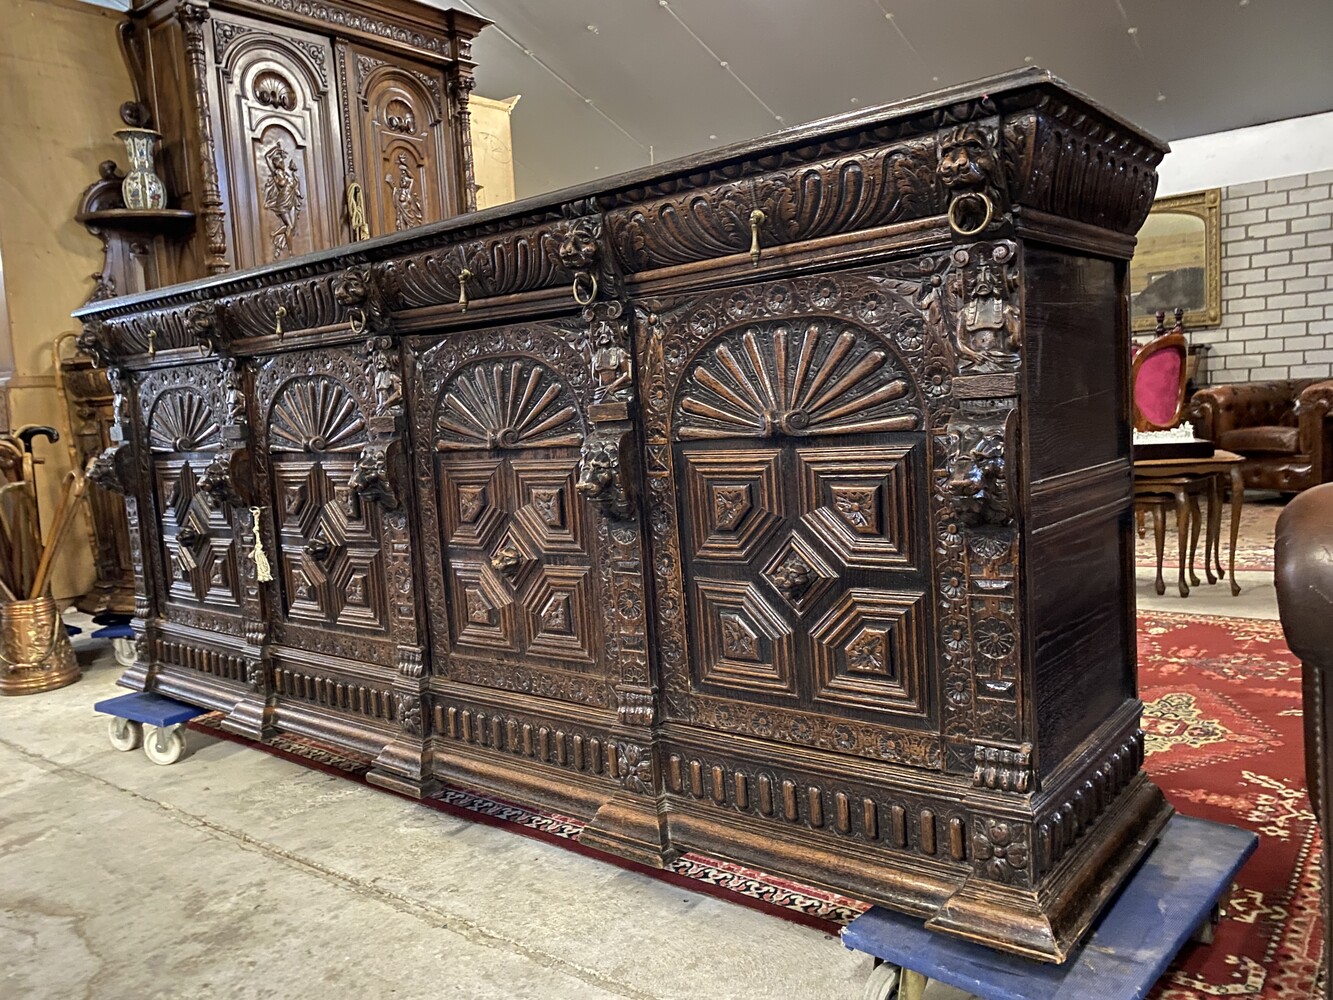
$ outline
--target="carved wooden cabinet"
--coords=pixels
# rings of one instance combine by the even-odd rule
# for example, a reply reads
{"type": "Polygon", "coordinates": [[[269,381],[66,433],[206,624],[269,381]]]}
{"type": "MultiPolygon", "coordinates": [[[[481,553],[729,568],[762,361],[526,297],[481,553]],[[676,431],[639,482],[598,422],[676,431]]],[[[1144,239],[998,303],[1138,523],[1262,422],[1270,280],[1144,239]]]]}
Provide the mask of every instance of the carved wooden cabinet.
{"type": "MultiPolygon", "coordinates": [[[[88,492],[88,510],[92,531],[94,581],[89,590],[76,601],[78,608],[91,615],[105,612],[132,613],[135,569],[131,556],[123,499],[113,491],[96,488],[88,492]]],[[[113,393],[105,372],[94,367],[87,357],[60,357],[59,345],[66,338],[73,339],[74,334],[64,334],[57,342],[57,384],[68,408],[73,464],[83,467],[112,444],[110,431],[116,417],[113,411],[113,393]]]]}
{"type": "MultiPolygon", "coordinates": [[[[226,726],[260,739],[282,729],[309,734],[374,755],[370,780],[419,796],[455,782],[580,818],[581,842],[659,866],[686,849],[728,857],[918,914],[933,928],[1051,961],[1066,954],[1163,825],[1170,810],[1144,775],[1135,678],[1126,263],[1154,192],[1162,145],[1038,71],[1024,71],[901,105],[880,108],[376,243],[83,308],[83,347],[111,365],[127,398],[118,444],[94,464],[98,477],[123,489],[143,554],[135,623],[141,655],[123,681],[226,711],[226,726]]],[[[414,168],[418,122],[352,136],[414,168]]],[[[410,85],[386,72],[376,85],[386,108],[410,85]]]]}
{"type": "Polygon", "coordinates": [[[467,104],[472,85],[471,39],[489,22],[457,10],[442,11],[408,0],[372,3],[358,0],[297,4],[275,0],[138,0],[121,32],[140,98],[164,137],[161,159],[168,190],[199,218],[199,231],[188,247],[186,277],[268,263],[445,218],[475,208],[467,104]]]}

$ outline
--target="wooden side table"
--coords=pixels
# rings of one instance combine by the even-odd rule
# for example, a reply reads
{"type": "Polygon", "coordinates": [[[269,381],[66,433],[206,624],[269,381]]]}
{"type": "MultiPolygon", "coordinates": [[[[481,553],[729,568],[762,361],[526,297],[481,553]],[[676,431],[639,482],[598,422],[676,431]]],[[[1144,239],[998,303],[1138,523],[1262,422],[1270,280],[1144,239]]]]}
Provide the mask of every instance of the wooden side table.
{"type": "Polygon", "coordinates": [[[1136,488],[1153,480],[1177,478],[1208,477],[1212,488],[1209,500],[1207,537],[1205,547],[1205,562],[1212,556],[1221,574],[1220,545],[1222,483],[1229,479],[1231,494],[1230,552],[1228,566],[1232,596],[1240,594],[1240,588],[1235,578],[1235,560],[1244,491],[1242,472],[1243,456],[1218,449],[1211,458],[1160,459],[1135,461],[1134,472],[1136,488]]]}

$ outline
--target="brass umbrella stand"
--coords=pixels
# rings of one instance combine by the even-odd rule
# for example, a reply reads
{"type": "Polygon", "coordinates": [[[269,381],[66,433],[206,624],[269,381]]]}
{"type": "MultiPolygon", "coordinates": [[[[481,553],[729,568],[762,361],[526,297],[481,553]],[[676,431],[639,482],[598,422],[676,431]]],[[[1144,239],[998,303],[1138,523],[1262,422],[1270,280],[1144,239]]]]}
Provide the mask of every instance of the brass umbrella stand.
{"type": "Polygon", "coordinates": [[[54,558],[65,541],[79,503],[86,494],[86,479],[82,471],[74,469],[65,476],[56,510],[43,543],[36,496],[35,469],[41,462],[32,455],[32,439],[39,436],[55,442],[59,435],[52,428],[30,427],[0,438],[0,646],[0,695],[32,694],[63,687],[79,679],[81,672],[56,602],[48,591],[54,558]]]}

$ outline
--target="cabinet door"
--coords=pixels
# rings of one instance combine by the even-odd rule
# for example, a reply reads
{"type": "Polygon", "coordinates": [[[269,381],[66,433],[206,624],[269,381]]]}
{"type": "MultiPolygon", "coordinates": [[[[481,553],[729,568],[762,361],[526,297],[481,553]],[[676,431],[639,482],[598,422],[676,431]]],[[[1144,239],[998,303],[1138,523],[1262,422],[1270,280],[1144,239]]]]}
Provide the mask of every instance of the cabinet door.
{"type": "Polygon", "coordinates": [[[377,236],[440,220],[452,214],[455,197],[449,186],[447,111],[443,75],[439,70],[395,56],[362,50],[354,46],[349,48],[347,92],[353,96],[352,117],[357,153],[357,173],[365,191],[367,219],[372,235],[377,236]]]}
{"type": "Polygon", "coordinates": [[[587,431],[584,415],[588,360],[570,333],[535,324],[440,340],[417,340],[412,355],[420,407],[415,415],[419,479],[429,484],[421,512],[427,565],[444,565],[443,579],[429,577],[436,669],[450,678],[478,686],[603,707],[613,706],[613,663],[607,634],[610,603],[604,521],[577,489],[580,448],[587,431]]]}
{"type": "Polygon", "coordinates": [[[663,309],[645,361],[649,468],[666,710],[670,719],[779,741],[934,767],[940,766],[939,692],[931,653],[934,624],[931,571],[927,394],[904,342],[921,351],[920,318],[912,304],[868,282],[841,287],[838,278],[791,281],[686,299],[663,309]]]}
{"type": "Polygon", "coordinates": [[[228,210],[234,230],[236,266],[247,267],[345,243],[343,220],[343,172],[339,162],[341,136],[331,75],[332,47],[328,39],[291,29],[228,15],[214,17],[220,112],[227,170],[231,180],[228,210]]]}
{"type": "Polygon", "coordinates": [[[198,388],[178,384],[161,389],[149,403],[148,419],[152,482],[158,531],[158,572],[165,585],[163,618],[194,625],[215,623],[218,615],[240,615],[242,587],[239,548],[227,509],[209,504],[199,486],[202,475],[221,447],[221,435],[210,397],[198,388]]]}
{"type": "Polygon", "coordinates": [[[274,523],[279,546],[277,571],[284,621],[312,636],[329,629],[376,638],[388,636],[388,607],[381,539],[381,514],[377,504],[353,502],[349,483],[358,457],[367,440],[366,422],[358,403],[338,379],[328,375],[309,375],[289,379],[277,389],[269,407],[267,426],[269,475],[272,491],[274,523]]]}

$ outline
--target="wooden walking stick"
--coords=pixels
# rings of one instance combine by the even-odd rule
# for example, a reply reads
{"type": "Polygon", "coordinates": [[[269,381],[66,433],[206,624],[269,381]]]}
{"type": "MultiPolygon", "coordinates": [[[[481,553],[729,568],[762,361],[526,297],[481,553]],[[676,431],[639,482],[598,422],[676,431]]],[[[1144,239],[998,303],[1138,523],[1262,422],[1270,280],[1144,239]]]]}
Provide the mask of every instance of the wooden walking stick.
{"type": "Polygon", "coordinates": [[[47,584],[54,555],[61,543],[68,527],[73,519],[73,511],[86,490],[86,478],[80,470],[74,469],[67,474],[60,499],[50,531],[50,537],[42,551],[35,578],[28,595],[29,599],[37,598],[44,590],[47,584]]]}

